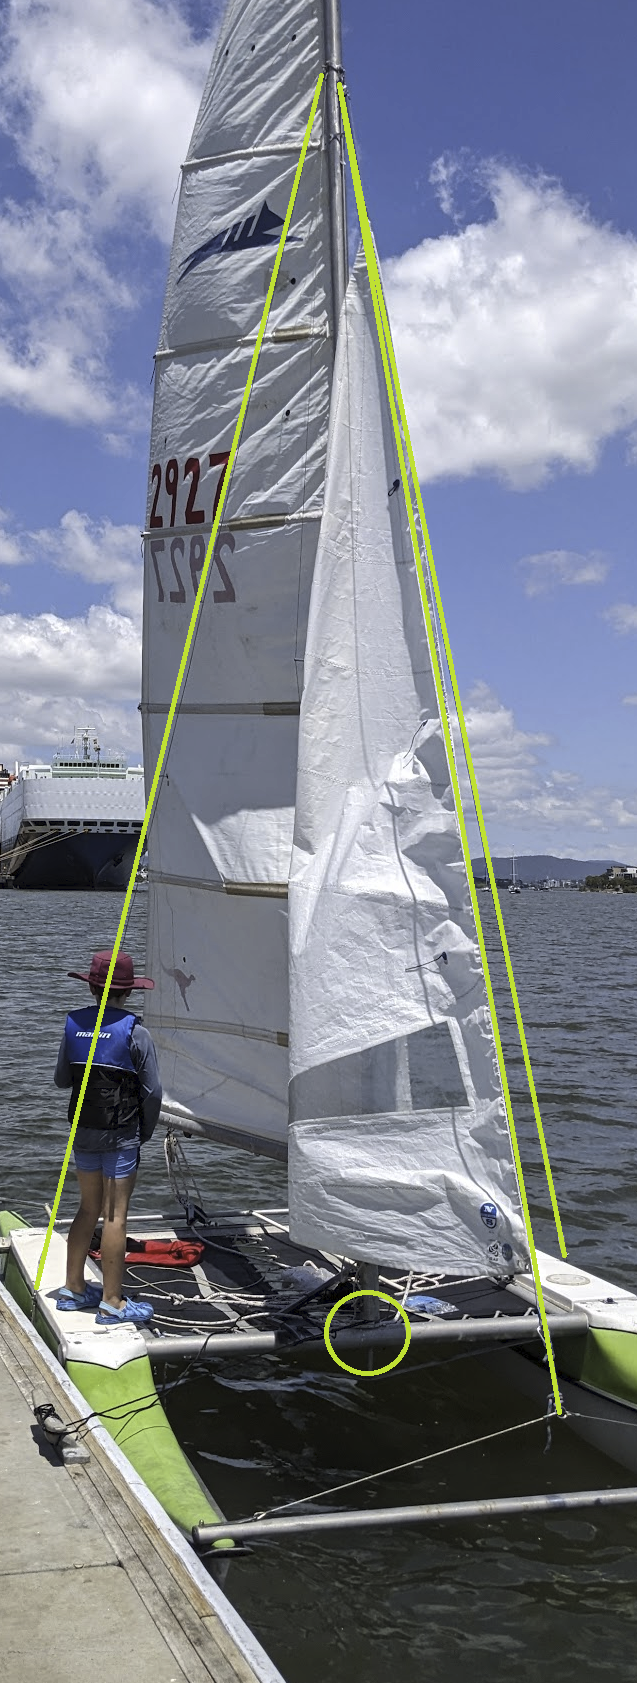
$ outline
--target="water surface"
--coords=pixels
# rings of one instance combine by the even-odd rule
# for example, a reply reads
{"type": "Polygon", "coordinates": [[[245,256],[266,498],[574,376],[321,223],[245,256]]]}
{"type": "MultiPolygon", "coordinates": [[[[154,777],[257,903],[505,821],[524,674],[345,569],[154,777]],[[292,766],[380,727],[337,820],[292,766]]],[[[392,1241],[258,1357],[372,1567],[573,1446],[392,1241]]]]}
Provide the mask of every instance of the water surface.
{"type": "MultiPolygon", "coordinates": [[[[291,1683],[491,1683],[495,1677],[555,1683],[634,1679],[637,1635],[637,1513],[624,1512],[360,1534],[257,1546],[230,1571],[226,1589],[291,1683]]],[[[637,974],[637,898],[558,892],[501,897],[570,1259],[637,1290],[635,1010],[637,974]]],[[[534,1418],[538,1410],[472,1358],[424,1367],[415,1359],[384,1378],[361,1382],[337,1371],[302,1375],[283,1361],[248,1364],[237,1359],[171,1393],[169,1412],[180,1438],[227,1513],[239,1517],[534,1418]]],[[[67,1138],[66,1099],[53,1088],[52,1072],[67,1008],[87,1002],[86,988],[66,977],[68,968],[87,969],[92,950],[112,945],[121,906],[120,895],[22,893],[0,892],[0,1022],[2,1166],[0,1201],[40,1221],[53,1197],[67,1138]]],[[[547,1453],[543,1423],[360,1487],[332,1502],[364,1506],[628,1483],[630,1479],[560,1426],[547,1453]]],[[[511,1006],[503,996],[504,968],[495,953],[493,975],[537,1243],[556,1251],[555,1234],[511,1006]]],[[[282,1168],[238,1152],[192,1144],[187,1147],[209,1208],[285,1202],[282,1168]]],[[[135,1208],[171,1210],[158,1139],[145,1154],[135,1208]]],[[[143,969],[145,895],[135,902],[126,944],[143,969]]],[[[493,908],[486,894],[479,897],[491,952],[496,934],[493,908]]],[[[76,1198],[70,1176],[61,1211],[72,1214],[76,1198]]]]}

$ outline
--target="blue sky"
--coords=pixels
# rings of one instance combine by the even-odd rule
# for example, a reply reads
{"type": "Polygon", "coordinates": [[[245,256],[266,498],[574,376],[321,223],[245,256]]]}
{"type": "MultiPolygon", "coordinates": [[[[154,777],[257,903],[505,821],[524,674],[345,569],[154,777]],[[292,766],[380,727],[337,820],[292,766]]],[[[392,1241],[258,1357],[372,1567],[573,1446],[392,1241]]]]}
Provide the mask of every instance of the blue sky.
{"type": "MultiPolygon", "coordinates": [[[[343,0],[343,54],[364,184],[381,258],[432,539],[494,848],[637,859],[635,485],[637,470],[637,202],[635,198],[637,10],[631,0],[567,0],[523,6],[500,0],[343,0]]],[[[11,760],[67,743],[76,724],[94,723],[106,744],[138,754],[140,530],[144,515],[152,374],[178,178],[210,56],[217,6],[140,0],[23,0],[5,7],[0,72],[0,754],[11,760]]]]}

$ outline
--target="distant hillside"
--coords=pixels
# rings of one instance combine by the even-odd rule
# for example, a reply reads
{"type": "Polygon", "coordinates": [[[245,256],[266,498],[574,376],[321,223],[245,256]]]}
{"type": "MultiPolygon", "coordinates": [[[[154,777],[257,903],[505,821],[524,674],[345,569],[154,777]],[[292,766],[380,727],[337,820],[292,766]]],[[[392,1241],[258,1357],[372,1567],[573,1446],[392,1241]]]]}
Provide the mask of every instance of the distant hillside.
{"type": "MultiPolygon", "coordinates": [[[[582,880],[588,875],[600,875],[611,865],[632,862],[632,858],[619,861],[615,859],[593,860],[580,860],[549,855],[516,855],[516,873],[523,882],[536,882],[548,879],[567,880],[582,880]]],[[[511,860],[510,856],[493,856],[493,865],[496,877],[511,877],[511,860]]],[[[484,876],[484,860],[480,856],[471,860],[476,876],[480,877],[484,876]]]]}

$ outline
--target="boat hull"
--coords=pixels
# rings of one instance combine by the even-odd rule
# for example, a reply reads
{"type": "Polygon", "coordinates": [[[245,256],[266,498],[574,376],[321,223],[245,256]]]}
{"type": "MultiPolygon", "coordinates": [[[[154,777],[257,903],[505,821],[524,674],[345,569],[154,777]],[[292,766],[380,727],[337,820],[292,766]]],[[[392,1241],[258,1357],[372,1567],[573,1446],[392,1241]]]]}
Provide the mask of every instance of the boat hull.
{"type": "Polygon", "coordinates": [[[49,845],[38,845],[24,857],[13,877],[13,885],[19,889],[60,890],[78,889],[99,890],[121,890],[127,886],[133,865],[139,832],[139,827],[136,832],[123,834],[98,832],[75,836],[71,834],[49,845]]]}
{"type": "MultiPolygon", "coordinates": [[[[45,1236],[44,1231],[32,1229],[13,1212],[0,1212],[0,1238],[11,1238],[3,1284],[62,1364],[87,1403],[87,1411],[95,1413],[168,1515],[188,1539],[204,1511],[212,1523],[222,1518],[178,1443],[157,1395],[143,1336],[131,1326],[104,1329],[97,1327],[94,1316],[85,1312],[59,1312],[55,1295],[65,1276],[66,1243],[56,1231],[52,1236],[40,1290],[34,1292],[34,1281],[45,1236]]],[[[87,1274],[99,1279],[98,1272],[87,1264],[87,1274]]],[[[220,1552],[226,1555],[232,1545],[226,1544],[220,1552]]]]}
{"type": "MultiPolygon", "coordinates": [[[[637,1335],[633,1335],[635,1373],[634,1398],[633,1403],[596,1392],[590,1386],[567,1377],[562,1367],[563,1353],[556,1348],[560,1394],[567,1417],[566,1426],[590,1446],[633,1474],[637,1474],[637,1335]]],[[[498,1387],[507,1384],[546,1408],[552,1393],[548,1371],[535,1354],[528,1350],[504,1351],[483,1359],[497,1378],[498,1387]]]]}
{"type": "MultiPolygon", "coordinates": [[[[537,1259],[547,1311],[585,1311],[589,1325],[586,1334],[555,1342],[554,1353],[560,1391],[570,1427],[579,1436],[631,1472],[637,1472],[637,1299],[630,1291],[540,1251],[537,1259]]],[[[497,1356],[500,1373],[508,1373],[510,1382],[535,1399],[547,1402],[552,1388],[544,1354],[530,1346],[526,1350],[508,1351],[497,1356]]],[[[535,1290],[530,1275],[516,1280],[509,1289],[531,1305],[535,1300],[535,1290]]]]}

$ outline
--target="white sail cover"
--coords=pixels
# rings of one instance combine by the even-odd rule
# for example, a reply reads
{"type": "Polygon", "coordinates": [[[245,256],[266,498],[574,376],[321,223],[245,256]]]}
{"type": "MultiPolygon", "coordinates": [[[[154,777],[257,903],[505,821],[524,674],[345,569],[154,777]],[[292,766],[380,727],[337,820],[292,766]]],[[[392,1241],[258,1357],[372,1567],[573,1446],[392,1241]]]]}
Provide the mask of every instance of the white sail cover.
{"type": "MultiPolygon", "coordinates": [[[[167,1108],[178,1118],[210,1124],[218,1135],[285,1155],[288,1113],[287,885],[292,841],[299,705],[308,602],[322,503],[333,348],[325,150],[319,110],[296,204],[176,727],[149,837],[149,972],[156,984],[144,1017],[158,1044],[167,1108]]],[[[232,0],[226,11],[183,174],[156,369],[145,556],[144,658],[142,704],[147,785],[152,777],[212,522],[215,497],[231,443],[311,104],[323,60],[321,0],[232,0]]]]}
{"type": "Polygon", "coordinates": [[[365,263],[359,256],[342,308],[334,378],[324,511],[313,583],[300,726],[296,816],[290,890],[290,1110],[289,1171],[291,1232],[293,1239],[365,1262],[477,1274],[527,1267],[527,1245],[489,1013],[402,489],[393,490],[399,469],[365,263]]]}

